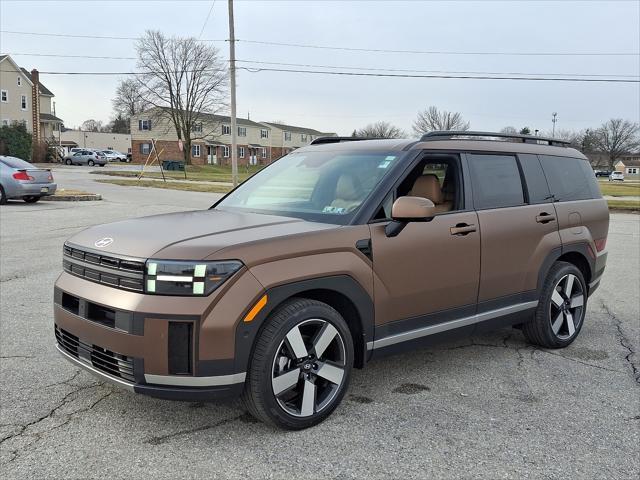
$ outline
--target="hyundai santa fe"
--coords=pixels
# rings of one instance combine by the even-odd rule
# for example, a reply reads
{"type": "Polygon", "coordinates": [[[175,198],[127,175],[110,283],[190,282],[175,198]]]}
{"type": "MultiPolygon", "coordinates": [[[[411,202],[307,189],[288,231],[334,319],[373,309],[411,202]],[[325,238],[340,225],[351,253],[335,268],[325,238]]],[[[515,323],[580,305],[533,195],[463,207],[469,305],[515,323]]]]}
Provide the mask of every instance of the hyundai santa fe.
{"type": "Polygon", "coordinates": [[[586,157],[559,140],[478,132],[432,132],[418,140],[361,140],[350,138],[321,138],[272,163],[206,210],[152,216],[91,227],[64,242],[63,271],[55,283],[54,318],[57,348],[69,361],[132,392],[168,399],[199,401],[241,395],[251,415],[286,429],[303,429],[324,420],[340,403],[348,387],[353,368],[361,368],[378,356],[396,353],[458,335],[469,335],[482,330],[514,325],[532,343],[547,348],[564,348],[576,339],[584,324],[588,298],[598,286],[605,268],[609,213],[586,157]]]}

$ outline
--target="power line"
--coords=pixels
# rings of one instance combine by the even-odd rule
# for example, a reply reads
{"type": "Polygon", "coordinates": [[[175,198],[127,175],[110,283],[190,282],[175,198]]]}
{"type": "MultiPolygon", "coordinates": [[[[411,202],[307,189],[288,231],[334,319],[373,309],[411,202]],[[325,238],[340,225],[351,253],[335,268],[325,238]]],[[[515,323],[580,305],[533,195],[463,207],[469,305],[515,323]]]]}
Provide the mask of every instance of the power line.
{"type": "Polygon", "coordinates": [[[393,72],[433,73],[448,74],[492,75],[506,75],[551,76],[604,77],[640,78],[640,75],[612,74],[585,74],[563,73],[534,73],[512,72],[497,72],[475,71],[456,71],[434,70],[406,69],[384,68],[360,67],[355,67],[343,65],[341,66],[306,64],[260,61],[248,60],[235,60],[238,62],[244,63],[301,67],[310,68],[325,68],[355,70],[393,72]]]}
{"type": "Polygon", "coordinates": [[[238,42],[276,46],[282,46],[304,48],[366,52],[389,53],[422,54],[445,55],[492,55],[515,56],[638,56],[640,53],[604,52],[513,52],[495,51],[491,52],[471,51],[444,51],[436,50],[430,51],[408,50],[398,50],[329,46],[325,45],[318,45],[276,42],[238,39],[238,42]]]}
{"type": "Polygon", "coordinates": [[[206,26],[209,20],[211,14],[214,7],[215,3],[216,0],[213,0],[211,6],[209,10],[206,18],[199,35],[198,38],[200,40],[204,32],[206,26]]]}
{"type": "MultiPolygon", "coordinates": [[[[251,73],[268,72],[299,73],[346,76],[372,77],[405,78],[446,79],[485,80],[542,81],[608,83],[640,83],[640,79],[589,78],[547,77],[527,77],[475,75],[418,74],[365,73],[361,72],[309,70],[266,68],[236,67],[251,73]]],[[[96,76],[125,75],[137,75],[141,72],[80,72],[42,71],[38,73],[45,75],[96,76]]],[[[205,69],[198,72],[226,72],[226,69],[205,69]]],[[[185,74],[193,72],[185,70],[185,74]]],[[[5,72],[13,72],[10,69],[5,72]]]]}
{"type": "Polygon", "coordinates": [[[26,56],[49,57],[72,58],[102,59],[106,59],[129,60],[136,60],[136,57],[130,57],[108,56],[102,56],[80,55],[52,54],[37,53],[9,53],[9,55],[18,56],[26,56]]]}
{"type": "MultiPolygon", "coordinates": [[[[430,55],[485,55],[508,56],[632,56],[637,57],[640,53],[636,52],[624,53],[626,52],[517,52],[495,51],[455,51],[433,50],[400,50],[367,48],[321,45],[304,44],[243,39],[236,39],[236,42],[274,46],[278,46],[332,50],[363,52],[419,54],[430,55]]],[[[137,40],[141,37],[109,36],[70,34],[0,30],[0,33],[41,36],[77,38],[94,39],[137,40]]],[[[201,39],[198,41],[207,42],[227,42],[229,39],[201,39]]]]}

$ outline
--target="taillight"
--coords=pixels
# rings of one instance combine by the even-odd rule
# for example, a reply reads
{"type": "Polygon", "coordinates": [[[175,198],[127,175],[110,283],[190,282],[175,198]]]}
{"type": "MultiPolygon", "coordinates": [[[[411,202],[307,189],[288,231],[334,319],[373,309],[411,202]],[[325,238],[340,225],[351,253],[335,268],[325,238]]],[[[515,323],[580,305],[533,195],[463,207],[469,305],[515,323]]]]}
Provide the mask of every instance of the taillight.
{"type": "Polygon", "coordinates": [[[50,182],[53,182],[53,177],[51,173],[48,174],[48,179],[46,179],[50,182]]]}
{"type": "Polygon", "coordinates": [[[26,171],[22,170],[17,172],[13,174],[13,178],[17,180],[28,181],[34,180],[34,177],[30,176],[26,171]]]}
{"type": "Polygon", "coordinates": [[[596,249],[597,252],[600,252],[604,250],[606,246],[606,244],[607,238],[605,237],[604,239],[596,240],[594,242],[596,249]]]}

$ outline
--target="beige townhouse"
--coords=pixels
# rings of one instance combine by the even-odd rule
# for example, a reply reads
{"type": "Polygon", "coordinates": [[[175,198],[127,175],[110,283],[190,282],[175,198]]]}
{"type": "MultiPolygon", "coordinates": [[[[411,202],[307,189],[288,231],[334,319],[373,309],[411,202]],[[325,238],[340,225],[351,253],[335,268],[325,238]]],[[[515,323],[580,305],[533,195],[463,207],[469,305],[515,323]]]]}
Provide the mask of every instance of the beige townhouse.
{"type": "Polygon", "coordinates": [[[60,139],[60,131],[63,121],[55,115],[52,107],[54,94],[40,82],[38,71],[34,69],[30,72],[23,68],[19,67],[9,55],[0,55],[0,120],[3,125],[10,125],[15,122],[24,124],[29,132],[33,135],[34,139],[51,143],[58,144],[60,139]]]}
{"type": "MultiPolygon", "coordinates": [[[[237,132],[238,164],[243,165],[268,164],[296,148],[306,145],[319,136],[335,136],[334,133],[324,134],[316,130],[267,122],[257,122],[242,118],[237,118],[237,132]]],[[[163,160],[179,159],[183,158],[178,137],[165,109],[154,108],[131,118],[131,142],[133,162],[144,163],[148,157],[154,140],[163,160]]],[[[231,120],[229,116],[210,114],[200,114],[192,132],[191,164],[208,164],[229,165],[231,160],[231,120]]]]}

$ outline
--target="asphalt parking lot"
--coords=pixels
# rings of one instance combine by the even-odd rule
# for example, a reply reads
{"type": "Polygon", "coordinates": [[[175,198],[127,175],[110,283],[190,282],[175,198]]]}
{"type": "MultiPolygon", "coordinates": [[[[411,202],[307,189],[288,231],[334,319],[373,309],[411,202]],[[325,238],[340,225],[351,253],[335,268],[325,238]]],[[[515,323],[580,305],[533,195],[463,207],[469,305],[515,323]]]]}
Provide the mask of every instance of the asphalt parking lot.
{"type": "Polygon", "coordinates": [[[129,217],[209,207],[216,194],[124,187],[94,183],[88,169],[79,168],[54,171],[59,186],[102,193],[103,202],[42,202],[31,205],[16,201],[0,208],[0,370],[1,374],[0,423],[0,469],[3,478],[330,478],[636,478],[640,468],[640,353],[640,226],[640,215],[612,214],[608,243],[609,263],[602,285],[590,299],[585,325],[577,341],[565,350],[542,350],[526,344],[519,330],[509,329],[376,361],[356,373],[344,402],[324,424],[302,432],[282,432],[254,421],[239,404],[196,404],[162,401],[132,394],[103,383],[68,363],[56,352],[52,316],[52,285],[60,271],[63,240],[85,227],[129,217]]]}

